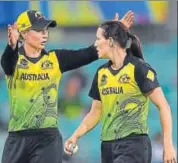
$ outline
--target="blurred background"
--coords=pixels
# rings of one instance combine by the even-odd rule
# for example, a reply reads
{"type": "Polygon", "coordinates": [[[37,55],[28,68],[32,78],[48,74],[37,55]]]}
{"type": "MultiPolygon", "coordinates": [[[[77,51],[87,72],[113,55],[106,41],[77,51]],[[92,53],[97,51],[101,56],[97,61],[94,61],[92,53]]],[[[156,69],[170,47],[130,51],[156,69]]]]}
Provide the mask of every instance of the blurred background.
{"type": "MultiPolygon", "coordinates": [[[[115,12],[118,12],[121,18],[129,9],[135,12],[135,22],[132,30],[141,40],[146,61],[157,71],[158,78],[170,105],[173,117],[173,138],[175,146],[177,146],[177,67],[177,15],[176,10],[177,4],[176,0],[172,0],[168,2],[164,1],[127,1],[123,2],[119,1],[115,1],[111,2],[107,1],[54,1],[49,1],[0,1],[0,57],[7,43],[7,24],[12,24],[20,13],[28,9],[40,10],[48,18],[57,20],[58,28],[50,30],[50,37],[47,49],[48,50],[59,48],[76,49],[86,47],[94,43],[96,30],[99,24],[104,21],[114,17],[115,12]]],[[[64,74],[63,78],[60,85],[59,100],[59,128],[65,141],[70,136],[79,124],[90,108],[92,99],[88,98],[88,94],[94,74],[99,65],[103,64],[107,60],[100,60],[81,68],[64,74]]],[[[95,129],[82,138],[79,142],[79,152],[75,155],[71,157],[64,154],[63,158],[65,163],[100,163],[100,133],[100,124],[95,129]]],[[[153,163],[162,163],[162,141],[161,128],[158,110],[153,104],[150,104],[150,108],[148,122],[150,129],[150,134],[153,144],[153,163]]],[[[7,136],[7,129],[9,114],[8,94],[4,76],[1,66],[0,67],[0,159],[1,156],[5,140],[7,136]]]]}

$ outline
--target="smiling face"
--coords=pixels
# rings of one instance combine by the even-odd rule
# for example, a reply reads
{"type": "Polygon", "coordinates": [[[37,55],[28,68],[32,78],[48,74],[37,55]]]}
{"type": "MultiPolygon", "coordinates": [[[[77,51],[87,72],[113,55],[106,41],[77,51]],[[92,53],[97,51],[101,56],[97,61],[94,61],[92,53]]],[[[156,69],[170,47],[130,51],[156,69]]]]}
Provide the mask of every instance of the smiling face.
{"type": "Polygon", "coordinates": [[[36,49],[44,49],[48,40],[49,33],[47,28],[39,30],[34,30],[32,29],[28,31],[27,31],[23,34],[22,35],[24,39],[25,43],[36,49]]]}
{"type": "Polygon", "coordinates": [[[104,31],[103,29],[99,27],[97,30],[96,35],[96,37],[95,46],[98,52],[98,57],[101,58],[108,58],[108,54],[110,50],[109,41],[109,39],[105,39],[104,35],[104,31]]]}

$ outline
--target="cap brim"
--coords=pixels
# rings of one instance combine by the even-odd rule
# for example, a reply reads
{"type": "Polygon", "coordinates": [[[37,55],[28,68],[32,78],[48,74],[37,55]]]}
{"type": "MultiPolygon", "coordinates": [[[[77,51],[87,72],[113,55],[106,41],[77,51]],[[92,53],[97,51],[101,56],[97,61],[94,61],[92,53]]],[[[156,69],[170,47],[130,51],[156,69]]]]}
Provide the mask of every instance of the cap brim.
{"type": "Polygon", "coordinates": [[[31,28],[36,29],[44,29],[45,27],[49,27],[53,28],[57,26],[57,24],[55,20],[43,20],[39,22],[38,23],[34,25],[33,24],[31,28]]]}

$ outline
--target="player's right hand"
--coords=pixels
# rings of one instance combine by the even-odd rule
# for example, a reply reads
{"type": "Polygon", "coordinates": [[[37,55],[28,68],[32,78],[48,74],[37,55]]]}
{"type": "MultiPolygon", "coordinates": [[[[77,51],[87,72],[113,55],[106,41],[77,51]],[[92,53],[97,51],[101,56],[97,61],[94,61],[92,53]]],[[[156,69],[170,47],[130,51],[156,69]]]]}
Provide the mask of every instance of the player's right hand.
{"type": "Polygon", "coordinates": [[[15,23],[12,25],[8,25],[8,43],[10,47],[11,45],[12,49],[15,49],[17,45],[17,43],[19,39],[19,33],[17,29],[17,24],[15,23]]]}
{"type": "Polygon", "coordinates": [[[64,146],[64,150],[68,152],[66,153],[68,153],[72,154],[73,152],[71,148],[70,149],[70,144],[73,144],[75,146],[77,144],[77,140],[78,140],[75,136],[71,136],[66,142],[65,140],[64,146]]]}

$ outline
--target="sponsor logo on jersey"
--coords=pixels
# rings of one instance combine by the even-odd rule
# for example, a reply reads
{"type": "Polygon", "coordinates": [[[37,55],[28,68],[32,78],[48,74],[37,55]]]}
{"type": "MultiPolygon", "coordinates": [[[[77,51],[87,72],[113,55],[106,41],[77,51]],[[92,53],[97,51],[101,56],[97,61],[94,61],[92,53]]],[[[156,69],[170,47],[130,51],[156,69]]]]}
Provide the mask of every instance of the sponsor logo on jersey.
{"type": "Polygon", "coordinates": [[[102,95],[115,94],[123,94],[123,87],[110,87],[102,89],[102,95]]]}
{"type": "Polygon", "coordinates": [[[47,60],[45,61],[41,64],[41,68],[44,69],[52,69],[53,67],[53,63],[51,61],[47,60]]]}
{"type": "Polygon", "coordinates": [[[122,75],[121,75],[118,81],[120,83],[129,83],[130,81],[130,76],[129,78],[128,74],[124,74],[122,75]]]}
{"type": "Polygon", "coordinates": [[[100,86],[104,86],[107,82],[107,76],[104,74],[101,78],[100,86]]]}
{"type": "Polygon", "coordinates": [[[21,59],[20,61],[20,65],[19,63],[17,67],[23,69],[28,69],[29,68],[28,63],[29,62],[25,59],[21,59]]]}
{"type": "Polygon", "coordinates": [[[23,73],[22,73],[20,77],[20,80],[37,81],[42,80],[50,80],[48,73],[33,74],[23,73]]]}

